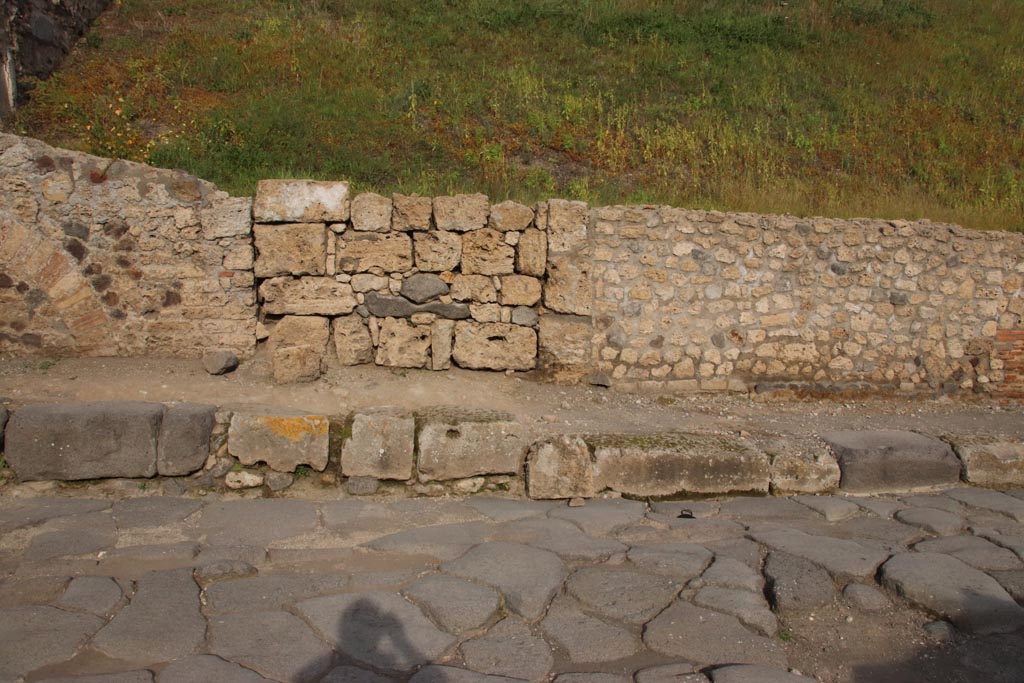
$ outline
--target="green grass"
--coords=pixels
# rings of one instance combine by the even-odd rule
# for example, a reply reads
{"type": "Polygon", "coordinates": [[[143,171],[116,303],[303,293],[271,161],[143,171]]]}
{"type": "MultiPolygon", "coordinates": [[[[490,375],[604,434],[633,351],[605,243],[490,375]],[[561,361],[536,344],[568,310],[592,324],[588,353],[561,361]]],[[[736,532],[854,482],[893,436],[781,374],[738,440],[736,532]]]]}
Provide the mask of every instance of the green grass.
{"type": "Polygon", "coordinates": [[[986,229],[1024,229],[1024,3],[1012,0],[968,4],[958,0],[741,0],[656,2],[637,0],[124,0],[102,18],[57,75],[38,85],[15,123],[18,130],[56,144],[188,170],[237,194],[250,194],[261,177],[349,178],[358,190],[435,194],[481,190],[496,200],[564,196],[598,203],[661,202],[694,207],[846,216],[929,217],[986,229]]]}

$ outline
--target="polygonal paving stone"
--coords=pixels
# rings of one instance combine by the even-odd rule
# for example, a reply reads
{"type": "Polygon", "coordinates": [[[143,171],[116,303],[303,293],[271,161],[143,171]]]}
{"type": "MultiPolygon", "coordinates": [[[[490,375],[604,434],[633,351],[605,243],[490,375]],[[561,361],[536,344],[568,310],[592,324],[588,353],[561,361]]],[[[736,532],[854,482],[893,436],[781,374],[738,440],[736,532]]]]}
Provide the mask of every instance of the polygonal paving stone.
{"type": "Polygon", "coordinates": [[[0,608],[48,604],[57,600],[65,592],[70,580],[67,576],[35,576],[24,578],[8,578],[0,580],[0,608]]]}
{"type": "Polygon", "coordinates": [[[914,549],[919,552],[932,553],[940,553],[952,556],[978,569],[985,570],[1007,570],[1020,569],[1022,565],[1020,560],[1015,553],[976,536],[950,536],[921,542],[915,545],[914,549]]]}
{"type": "Polygon", "coordinates": [[[301,600],[342,591],[349,583],[349,577],[342,573],[320,575],[316,574],[282,573],[258,576],[218,582],[205,587],[206,610],[210,614],[233,612],[264,611],[280,610],[301,600]]]}
{"type": "Polygon", "coordinates": [[[803,495],[793,497],[798,502],[818,512],[829,522],[835,522],[843,520],[858,514],[860,510],[859,506],[842,498],[834,496],[818,496],[803,495]]]}
{"type": "Polygon", "coordinates": [[[546,677],[553,666],[554,662],[550,646],[542,639],[532,634],[528,626],[521,620],[516,617],[508,617],[493,627],[488,634],[462,643],[461,650],[467,667],[486,674],[521,678],[534,681],[538,681],[546,677]]]}
{"type": "Polygon", "coordinates": [[[161,670],[156,679],[156,683],[264,683],[270,680],[250,670],[236,664],[212,655],[197,655],[187,658],[176,660],[161,670]]]}
{"type": "Polygon", "coordinates": [[[16,529],[38,525],[52,519],[77,516],[104,510],[111,507],[111,501],[105,500],[54,497],[50,498],[36,498],[15,501],[0,508],[0,534],[16,529]]]}
{"type": "Polygon", "coordinates": [[[481,627],[495,615],[500,605],[500,596],[494,589],[459,578],[443,575],[431,575],[420,579],[407,588],[404,592],[406,596],[415,602],[437,623],[449,633],[460,634],[481,627]]]}
{"type": "Polygon", "coordinates": [[[692,600],[696,605],[734,616],[748,626],[767,636],[774,636],[778,627],[777,620],[762,595],[748,591],[710,586],[706,586],[698,591],[692,600]]]}
{"type": "Polygon", "coordinates": [[[607,567],[589,567],[578,570],[567,581],[567,590],[582,603],[603,615],[613,619],[639,624],[646,622],[671,602],[682,586],[668,577],[648,574],[630,570],[607,567]]]}
{"type": "Polygon", "coordinates": [[[565,566],[558,556],[550,552],[518,544],[504,543],[489,543],[477,546],[460,558],[442,565],[442,570],[447,573],[479,581],[495,587],[505,595],[510,608],[527,619],[535,619],[543,613],[544,609],[561,585],[567,574],[565,566]]]}
{"type": "Polygon", "coordinates": [[[876,497],[866,498],[862,497],[852,499],[857,505],[871,513],[883,518],[891,518],[896,511],[907,506],[896,499],[884,497],[876,497]]]}
{"type": "Polygon", "coordinates": [[[319,683],[394,683],[394,679],[389,678],[375,673],[371,671],[348,665],[342,665],[333,669],[322,678],[319,683]]]}
{"type": "Polygon", "coordinates": [[[117,540],[116,531],[112,520],[106,515],[90,515],[90,519],[96,519],[96,525],[91,528],[83,528],[79,525],[75,525],[68,529],[43,533],[33,537],[24,554],[25,560],[36,561],[47,560],[62,557],[78,556],[96,553],[114,546],[117,540]]]}
{"type": "Polygon", "coordinates": [[[672,519],[667,521],[656,515],[649,515],[649,519],[660,526],[647,526],[647,533],[640,533],[641,528],[637,525],[620,529],[616,535],[620,540],[639,544],[672,541],[686,543],[705,544],[709,542],[743,537],[746,531],[743,525],[731,520],[723,519],[672,519]],[[668,530],[664,529],[660,525],[668,525],[668,530]]]}
{"type": "Polygon", "coordinates": [[[756,665],[730,665],[711,670],[711,678],[714,683],[816,683],[817,679],[788,672],[787,670],[756,665]]]}
{"type": "Polygon", "coordinates": [[[103,572],[113,576],[136,579],[151,571],[155,571],[180,568],[190,568],[194,566],[194,559],[198,553],[199,545],[191,542],[182,542],[157,545],[130,546],[104,551],[98,565],[103,572]]]}
{"type": "Polygon", "coordinates": [[[669,576],[681,582],[685,582],[700,575],[710,564],[714,555],[703,546],[685,543],[660,543],[662,544],[636,545],[627,552],[628,559],[638,567],[669,576]]]}
{"type": "Polygon", "coordinates": [[[36,669],[69,660],[81,645],[104,624],[103,620],[92,615],[70,613],[48,606],[27,606],[0,609],[0,680],[13,681],[36,669]]]}
{"type": "Polygon", "coordinates": [[[566,505],[555,508],[548,513],[549,517],[568,520],[580,527],[585,533],[598,536],[608,535],[615,529],[644,518],[646,510],[645,504],[641,502],[622,499],[602,500],[589,500],[583,507],[570,507],[566,505]]]}
{"type": "Polygon", "coordinates": [[[147,573],[139,582],[136,592],[131,601],[110,623],[97,633],[92,642],[93,647],[112,658],[132,662],[149,663],[170,661],[193,653],[204,640],[206,623],[200,611],[199,590],[189,569],[147,573]]]}
{"type": "Polygon", "coordinates": [[[957,559],[948,555],[929,553],[906,553],[893,557],[882,566],[880,576],[883,584],[909,600],[952,621],[957,627],[970,633],[1007,633],[1024,627],[1024,610],[993,578],[957,559]]]}
{"type": "Polygon", "coordinates": [[[1024,570],[1011,570],[1007,571],[995,571],[987,572],[1019,603],[1024,603],[1024,570]]]}
{"type": "Polygon", "coordinates": [[[1019,522],[1024,522],[1024,501],[993,490],[963,488],[945,492],[947,496],[967,505],[1004,514],[1019,522]]]}
{"type": "Polygon", "coordinates": [[[553,603],[541,624],[542,628],[552,641],[564,649],[572,662],[577,664],[607,662],[631,656],[641,648],[636,637],[629,631],[586,614],[572,601],[566,598],[559,598],[553,603]]]}
{"type": "MultiPolygon", "coordinates": [[[[431,664],[422,668],[413,677],[409,679],[409,683],[520,683],[523,679],[489,675],[454,667],[431,664]]],[[[320,683],[329,683],[327,680],[320,683]]]]}
{"type": "Polygon", "coordinates": [[[226,580],[244,578],[256,575],[258,571],[253,565],[242,560],[219,560],[196,567],[193,573],[194,578],[199,585],[204,588],[213,583],[226,580]]]}
{"type": "Polygon", "coordinates": [[[317,527],[317,509],[312,503],[295,500],[244,500],[218,502],[207,505],[203,510],[198,525],[199,532],[206,535],[208,544],[266,546],[273,542],[310,532],[317,527]]]}
{"type": "Polygon", "coordinates": [[[387,535],[364,544],[366,547],[381,551],[428,555],[443,560],[451,560],[462,556],[473,546],[482,542],[487,538],[490,528],[485,522],[466,522],[464,523],[418,527],[387,535]]]}
{"type": "Polygon", "coordinates": [[[507,522],[525,518],[545,515],[560,503],[549,501],[531,501],[480,496],[472,498],[465,503],[480,513],[497,522],[507,522]]]}
{"type": "Polygon", "coordinates": [[[899,500],[907,506],[918,508],[931,508],[941,510],[961,516],[964,514],[965,510],[964,506],[944,495],[940,494],[921,494],[919,495],[904,496],[899,500]]]}
{"type": "Polygon", "coordinates": [[[872,575],[880,564],[887,559],[888,553],[868,547],[852,541],[817,535],[810,535],[794,529],[781,528],[769,529],[751,529],[750,536],[753,540],[775,549],[807,559],[823,567],[837,577],[860,578],[872,575]]]}
{"type": "Polygon", "coordinates": [[[772,520],[783,521],[797,519],[819,519],[818,513],[788,498],[772,497],[736,497],[720,503],[719,515],[728,518],[734,518],[743,521],[755,520],[764,521],[772,520]]]}
{"type": "Polygon", "coordinates": [[[959,515],[939,509],[922,507],[916,507],[902,510],[896,513],[895,518],[900,522],[917,527],[934,534],[945,535],[957,533],[963,528],[963,520],[959,515]]]}
{"type": "Polygon", "coordinates": [[[636,683],[709,683],[709,679],[694,669],[693,665],[686,663],[673,663],[649,667],[636,672],[634,676],[636,683]]]}
{"type": "Polygon", "coordinates": [[[569,521],[559,519],[537,518],[517,521],[504,524],[493,532],[493,539],[497,541],[516,542],[551,551],[570,561],[599,561],[626,550],[626,546],[614,540],[590,537],[569,521]]]}
{"type": "Polygon", "coordinates": [[[122,530],[143,528],[160,527],[178,523],[190,516],[202,507],[202,502],[184,498],[159,497],[154,496],[122,500],[115,502],[112,509],[112,515],[118,529],[122,530]]]}
{"type": "Polygon", "coordinates": [[[889,608],[892,604],[888,597],[875,587],[862,584],[848,584],[842,591],[843,598],[851,605],[857,609],[866,612],[880,612],[889,608]]]}
{"type": "Polygon", "coordinates": [[[747,629],[734,617],[695,606],[685,602],[677,601],[645,626],[643,638],[644,643],[651,649],[662,654],[704,664],[739,663],[749,663],[780,667],[786,664],[785,652],[776,641],[755,634],[747,629]]]}
{"type": "Polygon", "coordinates": [[[340,652],[358,661],[382,670],[407,672],[436,659],[455,643],[456,639],[440,630],[429,621],[420,610],[396,594],[379,592],[366,592],[315,598],[298,603],[294,608],[327,640],[340,652]]]}
{"type": "Polygon", "coordinates": [[[774,607],[779,613],[799,612],[813,610],[832,602],[835,596],[835,589],[831,576],[822,568],[809,560],[784,553],[775,551],[769,554],[765,562],[764,571],[767,580],[768,590],[774,607]]]}
{"type": "Polygon", "coordinates": [[[140,670],[120,673],[82,676],[72,676],[42,679],[37,683],[153,683],[154,679],[153,674],[147,670],[140,670]]]}
{"type": "Polygon", "coordinates": [[[109,577],[78,577],[73,579],[64,593],[56,603],[58,607],[74,611],[86,612],[99,616],[105,616],[111,613],[120,602],[123,596],[122,590],[118,584],[109,577]]]}
{"type": "Polygon", "coordinates": [[[744,590],[759,593],[763,592],[764,580],[762,575],[743,562],[727,557],[716,557],[714,561],[700,577],[701,584],[705,585],[744,590]]]}
{"type": "Polygon", "coordinates": [[[287,683],[304,683],[318,679],[330,666],[332,659],[332,649],[315,635],[301,619],[287,612],[272,611],[268,612],[241,612],[222,615],[210,619],[208,645],[210,652],[228,661],[235,662],[268,678],[287,683]]]}
{"type": "Polygon", "coordinates": [[[620,675],[608,673],[595,673],[562,673],[557,675],[554,679],[555,683],[632,683],[632,677],[625,675],[620,675]]]}

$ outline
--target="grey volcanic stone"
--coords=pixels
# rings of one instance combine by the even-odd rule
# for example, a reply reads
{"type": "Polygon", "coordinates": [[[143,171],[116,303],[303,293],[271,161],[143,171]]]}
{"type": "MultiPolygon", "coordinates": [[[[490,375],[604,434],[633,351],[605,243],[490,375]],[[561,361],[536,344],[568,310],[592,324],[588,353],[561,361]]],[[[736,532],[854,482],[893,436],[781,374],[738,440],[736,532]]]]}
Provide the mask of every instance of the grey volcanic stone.
{"type": "Polygon", "coordinates": [[[314,598],[297,604],[296,609],[319,631],[320,635],[347,656],[379,669],[406,672],[437,659],[457,640],[436,628],[416,607],[393,593],[368,592],[314,598]]]}
{"type": "Polygon", "coordinates": [[[221,580],[244,578],[257,574],[257,569],[249,563],[241,560],[224,559],[205,564],[194,569],[193,576],[197,583],[202,587],[221,580]]]}
{"type": "Polygon", "coordinates": [[[684,602],[675,602],[644,627],[643,641],[651,649],[662,654],[705,664],[728,663],[749,663],[780,667],[784,667],[786,663],[785,651],[775,640],[757,635],[749,631],[734,617],[698,607],[684,602]]]}
{"type": "Polygon", "coordinates": [[[767,580],[769,595],[776,610],[781,613],[809,611],[831,603],[835,597],[835,588],[831,577],[824,569],[808,560],[781,552],[771,552],[765,561],[764,572],[767,580]]]}
{"type": "Polygon", "coordinates": [[[315,635],[301,619],[287,612],[272,611],[268,612],[242,612],[217,616],[210,619],[208,642],[209,652],[231,662],[235,662],[268,678],[287,683],[303,683],[318,679],[332,664],[332,649],[315,635]]]}
{"type": "Polygon", "coordinates": [[[867,612],[879,612],[889,608],[892,604],[887,596],[875,587],[862,584],[856,584],[850,583],[843,590],[842,595],[851,605],[860,610],[867,612]]]}
{"type": "Polygon", "coordinates": [[[333,669],[325,676],[320,681],[320,683],[393,683],[393,679],[377,674],[368,670],[353,666],[343,665],[333,669]]]}
{"type": "Polygon", "coordinates": [[[378,317],[409,318],[414,314],[422,312],[433,313],[446,319],[459,320],[467,319],[471,317],[469,306],[463,303],[449,303],[433,302],[421,304],[414,304],[404,298],[379,294],[375,292],[366,292],[364,302],[371,315],[378,317]]]}
{"type": "Polygon", "coordinates": [[[349,583],[349,577],[340,572],[335,574],[308,574],[290,573],[268,574],[232,580],[220,581],[206,587],[206,600],[207,612],[211,614],[230,612],[269,611],[282,609],[300,600],[343,590],[349,583]]]}
{"type": "Polygon", "coordinates": [[[38,683],[153,683],[154,679],[152,673],[147,670],[142,670],[112,674],[103,674],[87,676],[73,676],[41,679],[38,683]]]}
{"type": "Polygon", "coordinates": [[[920,542],[913,546],[915,550],[921,552],[946,554],[957,558],[978,569],[985,570],[1010,570],[1022,568],[1021,561],[1014,552],[1006,548],[1001,547],[983,538],[975,536],[950,536],[920,542]]]}
{"type": "Polygon", "coordinates": [[[826,495],[822,496],[801,495],[793,498],[798,502],[818,512],[825,517],[827,521],[832,522],[840,521],[859,513],[861,508],[857,505],[840,497],[826,495]]]}
{"type": "Polygon", "coordinates": [[[148,573],[139,581],[137,590],[130,603],[118,613],[110,623],[97,633],[92,642],[93,647],[110,657],[127,661],[145,663],[170,661],[193,653],[205,639],[206,623],[200,611],[199,590],[188,568],[173,571],[148,573]]]}
{"type": "Polygon", "coordinates": [[[287,489],[295,482],[295,474],[268,471],[265,476],[265,483],[271,492],[279,492],[287,489]]]}
{"type": "Polygon", "coordinates": [[[1008,571],[992,571],[988,573],[999,582],[1002,587],[1019,603],[1024,603],[1024,570],[1012,570],[1008,571]]]}
{"type": "Polygon", "coordinates": [[[567,652],[571,661],[580,664],[612,661],[634,655],[641,647],[635,636],[627,630],[587,615],[572,600],[561,598],[554,602],[541,624],[544,631],[567,652]]]}
{"type": "Polygon", "coordinates": [[[474,496],[465,503],[474,510],[495,521],[504,522],[545,515],[559,504],[543,501],[532,501],[509,498],[500,498],[484,496],[474,496]]]}
{"type": "Polygon", "coordinates": [[[233,352],[221,350],[222,351],[215,351],[205,354],[202,360],[204,370],[211,375],[222,375],[230,372],[236,369],[239,364],[239,360],[233,352]]]}
{"type": "Polygon", "coordinates": [[[493,534],[493,540],[522,543],[554,552],[567,561],[588,561],[593,562],[605,559],[614,554],[625,552],[626,546],[612,539],[596,538],[585,534],[576,526],[567,520],[557,519],[533,518],[507,523],[493,534]]]}
{"type": "Polygon", "coordinates": [[[550,646],[542,639],[533,635],[527,625],[517,617],[508,617],[493,627],[487,635],[463,643],[461,649],[467,666],[475,670],[488,674],[521,678],[537,682],[548,675],[554,664],[550,646]]]}
{"type": "MultiPolygon", "coordinates": [[[[422,668],[419,672],[410,679],[410,683],[521,683],[522,679],[499,676],[494,676],[458,668],[432,664],[422,668]]],[[[325,680],[321,683],[331,683],[325,680]]]]}
{"type": "Polygon", "coordinates": [[[119,585],[112,578],[96,576],[94,577],[84,576],[74,578],[56,605],[64,609],[86,612],[100,616],[105,616],[111,613],[123,598],[123,593],[119,585]]]}
{"type": "Polygon", "coordinates": [[[111,507],[111,501],[105,500],[70,498],[32,498],[15,502],[10,501],[0,509],[0,534],[16,529],[33,526],[62,517],[77,517],[88,513],[101,511],[111,507]]]}
{"type": "Polygon", "coordinates": [[[202,467],[210,454],[210,441],[214,425],[216,406],[208,405],[183,403],[167,406],[164,412],[158,444],[157,471],[161,476],[180,476],[193,473],[202,467]]]}
{"type": "Polygon", "coordinates": [[[887,559],[889,553],[848,540],[809,534],[793,529],[783,528],[752,530],[749,536],[754,540],[775,549],[807,559],[823,567],[837,577],[862,578],[872,575],[880,564],[887,559]]]}
{"type": "Polygon", "coordinates": [[[730,557],[716,557],[713,563],[701,576],[701,582],[705,585],[736,589],[759,593],[763,592],[764,580],[762,575],[744,563],[730,557]]]}
{"type": "Polygon", "coordinates": [[[108,524],[92,529],[75,527],[67,530],[49,532],[33,537],[24,555],[27,560],[45,560],[59,557],[85,555],[113,547],[116,542],[116,533],[113,527],[113,522],[107,518],[108,524]]]}
{"type": "Polygon", "coordinates": [[[209,504],[204,508],[198,524],[200,532],[206,535],[208,543],[214,545],[242,545],[265,546],[273,542],[312,531],[317,527],[317,510],[311,502],[293,500],[242,500],[238,501],[225,501],[209,504]]]}
{"type": "Polygon", "coordinates": [[[547,513],[549,517],[569,520],[578,526],[586,533],[593,535],[605,535],[620,527],[643,519],[646,511],[644,502],[622,499],[613,499],[607,500],[598,499],[589,501],[582,507],[570,507],[563,504],[547,513]]]}
{"type": "Polygon", "coordinates": [[[711,586],[706,586],[698,591],[693,600],[694,604],[734,616],[748,626],[767,636],[774,636],[778,627],[777,620],[765,600],[763,595],[749,591],[711,586]]]}
{"type": "Polygon", "coordinates": [[[965,488],[945,492],[947,496],[967,505],[1005,514],[1018,522],[1024,522],[1024,500],[995,491],[990,490],[965,488]]]}
{"type": "Polygon", "coordinates": [[[509,543],[488,543],[473,548],[462,557],[442,565],[442,570],[447,573],[471,579],[494,586],[506,596],[510,608],[527,619],[537,619],[561,585],[567,574],[566,567],[556,554],[524,545],[509,543]]]}
{"type": "Polygon", "coordinates": [[[114,477],[138,478],[154,476],[157,471],[157,441],[164,410],[160,404],[139,402],[98,402],[25,406],[14,413],[6,429],[5,457],[20,481],[55,479],[73,480],[114,477]]]}
{"type": "Polygon", "coordinates": [[[787,670],[756,665],[730,665],[711,670],[711,678],[714,683],[816,683],[817,679],[790,673],[787,670]]]}
{"type": "Polygon", "coordinates": [[[115,502],[112,509],[113,518],[119,530],[160,527],[179,523],[200,509],[203,504],[199,501],[190,499],[159,496],[135,498],[126,499],[115,502]]]}
{"type": "Polygon", "coordinates": [[[588,607],[612,619],[638,624],[644,623],[665,608],[678,593],[682,586],[671,579],[630,570],[599,566],[580,569],[571,576],[567,583],[568,592],[588,607]]]}
{"type": "Polygon", "coordinates": [[[835,454],[841,467],[841,489],[857,492],[875,492],[904,490],[921,487],[955,483],[960,480],[961,464],[949,445],[942,441],[912,432],[892,430],[873,431],[840,431],[822,435],[835,454]]]}
{"type": "Polygon", "coordinates": [[[692,665],[685,663],[674,663],[649,667],[636,672],[634,676],[636,683],[709,683],[709,679],[701,673],[696,672],[692,665]]]}
{"type": "Polygon", "coordinates": [[[459,578],[442,575],[431,575],[418,580],[405,590],[405,595],[416,603],[443,628],[450,633],[460,634],[484,625],[496,614],[500,604],[501,597],[494,589],[459,578]]]}
{"type": "Polygon", "coordinates": [[[882,566],[880,576],[883,584],[913,602],[951,621],[959,628],[970,633],[1007,633],[1024,627],[1024,610],[993,578],[955,558],[947,555],[931,553],[905,553],[893,557],[882,566]]]}
{"type": "Polygon", "coordinates": [[[896,520],[903,523],[918,527],[931,533],[943,535],[955,534],[963,528],[963,521],[959,515],[939,509],[922,507],[899,510],[895,515],[896,520]]]}
{"type": "Polygon", "coordinates": [[[360,496],[373,495],[379,490],[380,480],[375,477],[369,476],[354,476],[348,478],[345,484],[346,491],[351,495],[356,496],[360,496]]]}
{"type": "Polygon", "coordinates": [[[27,606],[0,609],[0,680],[13,681],[38,668],[70,659],[84,642],[104,624],[103,620],[92,615],[70,613],[48,606],[27,606]]]}
{"type": "Polygon", "coordinates": [[[155,683],[198,683],[202,682],[219,683],[263,683],[269,680],[250,670],[212,655],[197,655],[177,660],[160,671],[155,683]]]}
{"type": "Polygon", "coordinates": [[[449,292],[449,287],[437,274],[419,273],[403,280],[400,294],[416,304],[422,304],[449,292]]]}
{"type": "Polygon", "coordinates": [[[487,536],[488,526],[480,521],[415,528],[380,537],[364,545],[375,550],[428,555],[443,560],[453,560],[461,556],[473,546],[483,542],[487,536]]]}
{"type": "Polygon", "coordinates": [[[663,544],[636,545],[628,551],[627,556],[634,565],[671,577],[681,582],[685,582],[702,574],[712,561],[713,553],[702,546],[688,543],[661,543],[663,544]]]}

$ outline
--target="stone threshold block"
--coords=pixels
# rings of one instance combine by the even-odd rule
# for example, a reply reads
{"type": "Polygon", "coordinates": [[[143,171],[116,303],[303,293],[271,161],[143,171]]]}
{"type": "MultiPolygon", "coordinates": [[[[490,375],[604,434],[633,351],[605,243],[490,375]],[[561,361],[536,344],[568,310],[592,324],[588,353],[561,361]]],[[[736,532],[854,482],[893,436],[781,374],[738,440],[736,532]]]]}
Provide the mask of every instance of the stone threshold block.
{"type": "Polygon", "coordinates": [[[327,416],[307,414],[290,411],[271,411],[238,411],[233,414],[228,431],[228,452],[245,465],[253,465],[261,461],[277,472],[293,472],[302,464],[321,472],[327,467],[329,444],[329,420],[327,416]]]}
{"type": "Polygon", "coordinates": [[[418,474],[421,481],[461,479],[483,475],[500,474],[518,475],[522,472],[529,441],[526,427],[510,415],[491,411],[476,411],[453,408],[439,408],[417,413],[417,430],[418,474]]]}
{"type": "Polygon", "coordinates": [[[957,483],[960,479],[961,464],[949,445],[937,439],[913,432],[894,430],[872,431],[841,431],[821,435],[835,455],[841,470],[840,486],[843,490],[860,493],[899,491],[957,483]]]}

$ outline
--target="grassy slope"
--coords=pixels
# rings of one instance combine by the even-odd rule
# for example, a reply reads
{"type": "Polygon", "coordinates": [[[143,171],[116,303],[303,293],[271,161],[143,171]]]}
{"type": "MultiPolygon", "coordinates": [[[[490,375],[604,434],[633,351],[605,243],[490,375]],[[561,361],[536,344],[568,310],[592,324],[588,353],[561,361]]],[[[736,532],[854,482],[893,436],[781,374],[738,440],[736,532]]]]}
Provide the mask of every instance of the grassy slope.
{"type": "Polygon", "coordinates": [[[791,0],[787,3],[746,0],[652,2],[641,0],[122,0],[94,29],[59,75],[39,85],[16,123],[21,131],[58,144],[187,169],[235,193],[250,193],[259,177],[290,176],[351,179],[358,189],[436,194],[479,189],[498,199],[567,196],[598,202],[657,202],[738,210],[839,215],[925,216],[983,228],[1024,229],[1024,4],[1016,0],[791,0]]]}

